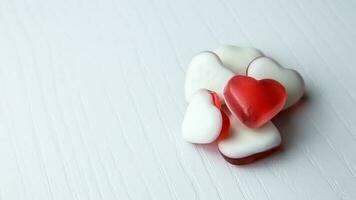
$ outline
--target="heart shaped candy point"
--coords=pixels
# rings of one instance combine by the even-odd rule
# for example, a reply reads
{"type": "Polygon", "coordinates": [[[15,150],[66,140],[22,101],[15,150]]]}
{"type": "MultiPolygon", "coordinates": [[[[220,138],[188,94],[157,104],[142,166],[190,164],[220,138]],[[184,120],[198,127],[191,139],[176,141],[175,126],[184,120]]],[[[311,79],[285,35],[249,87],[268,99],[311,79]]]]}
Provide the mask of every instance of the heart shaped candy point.
{"type": "Polygon", "coordinates": [[[257,80],[251,77],[238,75],[230,79],[224,89],[224,97],[226,104],[230,110],[235,116],[239,118],[242,123],[251,128],[255,128],[259,127],[263,125],[275,116],[283,107],[286,101],[287,95],[285,88],[278,82],[271,79],[267,79],[257,80]]]}

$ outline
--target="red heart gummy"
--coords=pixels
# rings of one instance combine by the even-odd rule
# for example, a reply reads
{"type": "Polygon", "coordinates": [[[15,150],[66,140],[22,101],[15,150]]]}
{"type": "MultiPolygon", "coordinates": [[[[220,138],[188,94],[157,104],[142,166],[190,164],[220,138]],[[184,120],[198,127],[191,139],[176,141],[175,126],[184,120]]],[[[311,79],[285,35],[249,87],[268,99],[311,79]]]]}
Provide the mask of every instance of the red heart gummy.
{"type": "Polygon", "coordinates": [[[267,122],[275,116],[283,107],[286,101],[287,96],[285,88],[278,82],[271,79],[267,79],[257,80],[251,77],[238,75],[230,79],[224,89],[224,97],[226,104],[232,113],[239,118],[242,123],[251,128],[256,128],[261,126],[267,122]]]}

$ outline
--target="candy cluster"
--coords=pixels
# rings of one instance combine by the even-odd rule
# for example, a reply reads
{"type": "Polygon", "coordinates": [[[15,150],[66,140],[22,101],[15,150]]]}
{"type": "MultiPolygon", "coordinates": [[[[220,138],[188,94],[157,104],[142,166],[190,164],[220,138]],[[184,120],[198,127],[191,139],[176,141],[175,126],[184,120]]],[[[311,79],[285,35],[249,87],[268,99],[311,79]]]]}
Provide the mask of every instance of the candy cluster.
{"type": "Polygon", "coordinates": [[[304,93],[304,82],[302,76],[295,70],[284,68],[272,59],[263,55],[260,51],[254,48],[245,48],[233,46],[223,46],[215,50],[202,52],[193,57],[187,70],[185,84],[185,97],[189,104],[184,117],[182,129],[184,139],[189,142],[199,144],[205,144],[217,141],[219,151],[227,161],[233,164],[246,164],[267,156],[281,148],[281,137],[279,131],[270,120],[281,111],[290,107],[300,100],[304,93]]]}

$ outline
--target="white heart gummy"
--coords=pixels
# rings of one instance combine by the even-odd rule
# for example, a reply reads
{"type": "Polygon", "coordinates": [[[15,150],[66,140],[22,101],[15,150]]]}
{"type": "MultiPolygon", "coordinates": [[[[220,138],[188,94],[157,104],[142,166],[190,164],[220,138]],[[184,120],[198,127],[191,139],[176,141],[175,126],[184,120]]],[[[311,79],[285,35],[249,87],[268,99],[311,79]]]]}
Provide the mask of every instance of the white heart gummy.
{"type": "Polygon", "coordinates": [[[210,90],[216,92],[221,100],[223,99],[223,90],[226,84],[235,74],[223,66],[220,60],[216,54],[212,52],[205,51],[200,53],[193,57],[190,63],[186,74],[185,87],[185,96],[187,101],[190,102],[194,94],[200,89],[205,89],[210,90]]]}
{"type": "Polygon", "coordinates": [[[217,54],[220,59],[225,67],[229,68],[230,70],[236,74],[241,75],[246,75],[246,71],[248,66],[250,62],[258,57],[264,56],[263,55],[258,49],[250,47],[240,47],[229,45],[224,45],[212,51],[217,54]]]}
{"type": "Polygon", "coordinates": [[[214,103],[213,97],[211,92],[207,90],[198,90],[193,96],[189,104],[184,117],[182,126],[182,130],[183,138],[187,141],[191,143],[195,143],[202,144],[210,143],[216,140],[220,133],[223,126],[223,118],[220,109],[214,103]]]}
{"type": "Polygon", "coordinates": [[[281,83],[285,88],[287,92],[287,99],[285,104],[284,109],[286,109],[295,104],[303,95],[305,86],[304,81],[301,75],[297,71],[290,69],[285,68],[270,58],[266,57],[261,57],[252,61],[249,66],[247,72],[248,75],[257,79],[273,79],[281,83]]]}

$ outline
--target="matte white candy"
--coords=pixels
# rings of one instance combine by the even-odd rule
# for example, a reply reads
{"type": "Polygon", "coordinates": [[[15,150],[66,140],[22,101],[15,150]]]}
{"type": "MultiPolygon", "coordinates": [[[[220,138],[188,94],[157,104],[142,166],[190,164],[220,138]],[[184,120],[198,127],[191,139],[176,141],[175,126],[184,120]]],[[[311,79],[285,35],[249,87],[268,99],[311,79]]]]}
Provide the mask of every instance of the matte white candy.
{"type": "Polygon", "coordinates": [[[198,90],[194,95],[191,100],[186,111],[183,121],[182,129],[183,137],[187,142],[193,143],[204,144],[213,142],[219,135],[223,124],[223,120],[220,109],[215,106],[213,100],[212,94],[206,90],[198,90]]]}
{"type": "Polygon", "coordinates": [[[280,145],[281,143],[281,137],[278,130],[271,121],[261,127],[256,129],[252,129],[245,126],[236,118],[230,114],[230,129],[228,137],[218,142],[218,147],[220,152],[225,156],[234,159],[238,159],[243,158],[262,152],[264,152],[280,145]]]}
{"type": "Polygon", "coordinates": [[[302,97],[304,93],[304,89],[305,85],[302,77],[297,71],[290,69],[285,68],[280,65],[276,62],[270,58],[266,57],[260,57],[251,62],[248,71],[248,75],[257,79],[273,79],[281,83],[285,88],[287,92],[287,99],[284,108],[285,109],[293,105],[302,97]]]}
{"type": "Polygon", "coordinates": [[[220,60],[215,53],[206,51],[207,52],[202,52],[193,57],[190,63],[186,74],[185,89],[185,96],[187,101],[190,102],[194,94],[200,89],[207,89],[216,92],[221,100],[223,99],[223,90],[228,80],[234,76],[233,72],[223,66],[220,60]]]}
{"type": "Polygon", "coordinates": [[[250,62],[258,57],[263,56],[263,54],[258,50],[254,48],[248,47],[240,47],[229,45],[224,45],[214,50],[214,51],[218,56],[221,60],[225,67],[229,68],[230,70],[236,74],[241,75],[246,75],[246,70],[250,62]]]}

